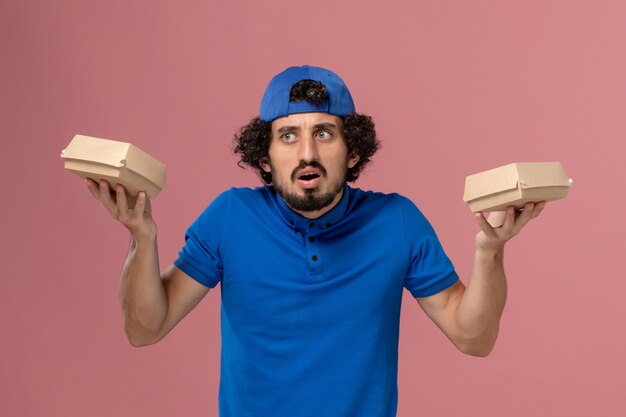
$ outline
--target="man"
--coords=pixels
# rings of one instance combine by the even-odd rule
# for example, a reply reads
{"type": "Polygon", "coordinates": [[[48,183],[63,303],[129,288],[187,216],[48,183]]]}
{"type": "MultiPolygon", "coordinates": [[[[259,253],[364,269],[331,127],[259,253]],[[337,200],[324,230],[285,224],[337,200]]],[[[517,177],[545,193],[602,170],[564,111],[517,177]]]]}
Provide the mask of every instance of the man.
{"type": "Polygon", "coordinates": [[[216,284],[221,283],[222,308],[221,313],[222,348],[219,404],[220,416],[395,416],[397,407],[397,372],[400,305],[404,287],[411,292],[426,313],[461,352],[482,357],[490,353],[495,342],[506,296],[506,283],[502,262],[504,244],[542,210],[545,203],[527,204],[520,213],[510,208],[487,219],[481,214],[476,216],[479,227],[473,272],[467,288],[460,281],[427,220],[409,200],[399,195],[368,192],[346,186],[356,179],[379,145],[371,118],[357,113],[346,85],[335,73],[318,67],[290,67],[272,79],[261,102],[260,114],[235,135],[235,152],[241,154],[241,162],[255,168],[267,186],[251,189],[232,189],[218,196],[187,231],[185,245],[174,263],[161,276],[157,258],[157,229],[144,193],[131,202],[121,185],[112,194],[106,182],[87,181],[90,191],[131,233],[131,248],[123,270],[120,291],[126,333],[134,347],[159,342],[216,284]]]}

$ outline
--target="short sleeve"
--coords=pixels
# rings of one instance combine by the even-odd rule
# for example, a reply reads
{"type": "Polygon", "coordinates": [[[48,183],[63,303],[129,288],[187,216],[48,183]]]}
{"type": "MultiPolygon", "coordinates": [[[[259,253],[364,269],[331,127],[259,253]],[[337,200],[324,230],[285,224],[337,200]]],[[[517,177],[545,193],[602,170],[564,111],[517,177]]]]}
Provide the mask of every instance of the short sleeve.
{"type": "Polygon", "coordinates": [[[220,250],[220,242],[223,235],[224,226],[229,213],[229,191],[218,196],[201,214],[188,229],[185,235],[185,244],[179,253],[179,257],[174,262],[175,266],[200,283],[213,289],[221,280],[223,275],[223,265],[220,250]]]}
{"type": "Polygon", "coordinates": [[[454,284],[459,279],[453,265],[445,253],[438,239],[434,230],[428,221],[415,205],[408,199],[402,197],[403,218],[410,260],[404,284],[405,288],[415,297],[426,297],[444,290],[454,284]]]}

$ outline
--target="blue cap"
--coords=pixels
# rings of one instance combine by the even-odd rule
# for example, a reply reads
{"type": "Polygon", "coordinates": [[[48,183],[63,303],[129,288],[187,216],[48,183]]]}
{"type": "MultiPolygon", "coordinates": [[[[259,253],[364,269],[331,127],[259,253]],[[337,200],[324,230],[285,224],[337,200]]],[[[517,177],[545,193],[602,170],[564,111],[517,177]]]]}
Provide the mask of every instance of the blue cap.
{"type": "Polygon", "coordinates": [[[278,118],[287,116],[294,113],[319,112],[327,113],[342,117],[355,112],[355,107],[350,92],[341,78],[331,71],[323,68],[305,65],[300,67],[290,67],[272,78],[262,98],[260,109],[260,119],[266,122],[270,122],[278,118]],[[289,101],[291,89],[296,83],[307,79],[318,81],[325,85],[329,98],[320,104],[316,104],[305,101],[293,102],[289,101]]]}

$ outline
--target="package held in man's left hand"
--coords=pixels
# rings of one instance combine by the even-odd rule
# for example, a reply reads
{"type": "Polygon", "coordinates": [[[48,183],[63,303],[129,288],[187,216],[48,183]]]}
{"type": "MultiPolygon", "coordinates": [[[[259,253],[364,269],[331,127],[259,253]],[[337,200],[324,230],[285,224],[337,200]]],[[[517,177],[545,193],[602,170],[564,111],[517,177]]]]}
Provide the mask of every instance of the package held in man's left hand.
{"type": "Polygon", "coordinates": [[[565,172],[560,162],[524,162],[510,164],[475,174],[467,176],[465,182],[464,201],[468,203],[472,212],[482,212],[501,211],[512,205],[520,209],[528,202],[550,201],[567,197],[572,181],[565,172]]]}
{"type": "Polygon", "coordinates": [[[75,135],[71,142],[61,153],[65,169],[83,178],[90,178],[98,182],[103,179],[109,182],[112,188],[117,184],[122,184],[130,195],[136,195],[142,190],[151,198],[155,198],[165,185],[166,166],[156,159],[135,146],[129,143],[80,135],[75,135]]]}

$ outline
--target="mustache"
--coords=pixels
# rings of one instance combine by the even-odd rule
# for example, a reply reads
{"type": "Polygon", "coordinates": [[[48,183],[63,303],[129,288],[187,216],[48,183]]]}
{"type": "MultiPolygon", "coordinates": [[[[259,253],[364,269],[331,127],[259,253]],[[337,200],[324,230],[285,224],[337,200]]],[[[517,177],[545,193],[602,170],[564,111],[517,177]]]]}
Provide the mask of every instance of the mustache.
{"type": "Polygon", "coordinates": [[[318,162],[316,161],[311,161],[307,162],[305,161],[301,161],[298,165],[292,172],[291,177],[291,181],[295,183],[297,173],[298,171],[307,167],[311,167],[319,169],[324,177],[327,176],[327,172],[324,166],[318,162]]]}

